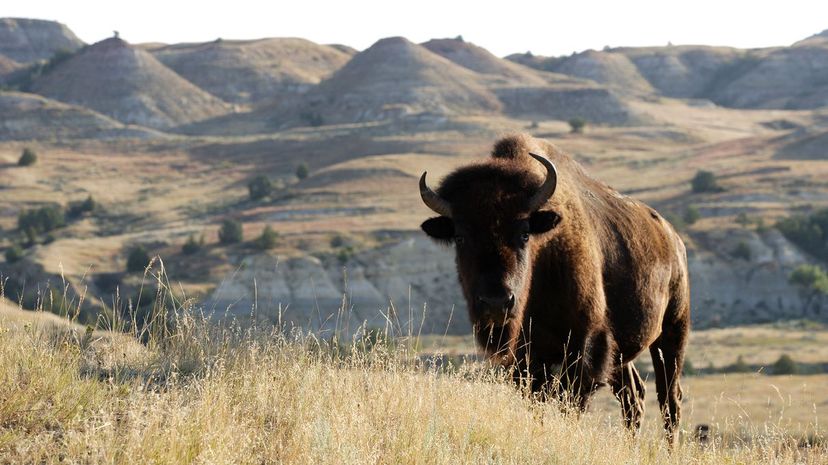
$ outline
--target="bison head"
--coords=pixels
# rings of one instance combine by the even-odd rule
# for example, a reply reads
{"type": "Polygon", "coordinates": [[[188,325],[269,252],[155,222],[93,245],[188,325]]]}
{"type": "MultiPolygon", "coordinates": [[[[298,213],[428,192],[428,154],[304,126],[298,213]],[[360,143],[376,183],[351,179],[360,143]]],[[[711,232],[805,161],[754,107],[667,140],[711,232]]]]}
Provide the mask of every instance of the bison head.
{"type": "Polygon", "coordinates": [[[509,356],[521,329],[533,273],[533,267],[542,237],[557,226],[561,218],[559,213],[546,206],[557,187],[557,172],[555,166],[545,157],[529,154],[545,167],[545,176],[541,177],[533,173],[532,159],[525,157],[523,161],[490,159],[485,163],[460,168],[445,179],[436,193],[426,184],[426,172],[420,178],[420,191],[423,202],[440,216],[426,220],[421,227],[432,239],[455,246],[459,280],[467,301],[469,313],[478,343],[492,355],[509,356]]]}

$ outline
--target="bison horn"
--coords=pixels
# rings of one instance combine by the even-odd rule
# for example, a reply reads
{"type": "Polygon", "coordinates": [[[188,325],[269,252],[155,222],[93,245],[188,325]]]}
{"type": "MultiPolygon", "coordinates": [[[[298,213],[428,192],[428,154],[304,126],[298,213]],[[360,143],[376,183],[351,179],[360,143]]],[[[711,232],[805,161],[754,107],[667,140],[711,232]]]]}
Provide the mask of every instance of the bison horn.
{"type": "Polygon", "coordinates": [[[420,179],[419,185],[421,197],[426,206],[427,206],[435,212],[442,216],[451,218],[451,206],[445,199],[441,198],[438,194],[428,187],[426,180],[427,172],[424,172],[420,179]]]}
{"type": "Polygon", "coordinates": [[[545,157],[532,153],[528,153],[546,168],[547,172],[545,180],[537,192],[533,195],[529,201],[529,205],[530,211],[536,211],[546,203],[552,196],[556,190],[557,180],[557,171],[555,165],[545,157]]]}

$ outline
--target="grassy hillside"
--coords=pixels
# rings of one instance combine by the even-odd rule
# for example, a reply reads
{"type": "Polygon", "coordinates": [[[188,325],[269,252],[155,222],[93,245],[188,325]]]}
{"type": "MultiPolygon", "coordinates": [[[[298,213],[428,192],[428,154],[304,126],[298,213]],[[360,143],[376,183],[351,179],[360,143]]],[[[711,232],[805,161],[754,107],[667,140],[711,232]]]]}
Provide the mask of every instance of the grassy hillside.
{"type": "Polygon", "coordinates": [[[514,387],[505,373],[473,359],[447,364],[415,350],[424,343],[415,332],[390,323],[384,332],[363,334],[350,341],[311,336],[283,327],[259,327],[241,322],[209,323],[185,300],[177,300],[163,276],[157,282],[158,298],[146,325],[135,325],[135,320],[106,319],[97,332],[42,313],[23,312],[7,301],[0,302],[0,456],[4,463],[390,463],[569,463],[582,464],[731,463],[820,464],[827,459],[824,432],[826,393],[817,387],[828,383],[828,375],[771,377],[749,374],[684,377],[684,418],[680,445],[671,453],[663,439],[651,381],[644,428],[635,439],[622,428],[618,405],[605,390],[595,399],[589,413],[580,417],[554,403],[538,403],[514,387]],[[698,423],[710,426],[710,442],[701,446],[692,434],[698,423]]]}

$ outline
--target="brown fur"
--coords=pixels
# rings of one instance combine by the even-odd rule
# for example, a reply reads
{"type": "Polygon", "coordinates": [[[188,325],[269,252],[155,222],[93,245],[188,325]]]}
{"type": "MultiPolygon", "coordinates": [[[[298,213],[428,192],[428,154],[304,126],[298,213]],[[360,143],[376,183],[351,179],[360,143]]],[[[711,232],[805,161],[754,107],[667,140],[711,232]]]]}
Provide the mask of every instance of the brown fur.
{"type": "Polygon", "coordinates": [[[498,141],[489,160],[459,168],[445,179],[436,192],[451,204],[452,220],[441,217],[424,222],[423,229],[437,239],[452,243],[453,236],[464,239],[456,248],[458,273],[478,341],[492,357],[516,368],[516,382],[529,382],[532,390],[542,395],[572,394],[582,410],[597,387],[609,383],[621,403],[626,425],[637,430],[643,413],[644,385],[632,362],[648,347],[653,358],[658,395],[671,444],[679,420],[680,374],[690,321],[689,286],[684,244],[673,228],[654,210],[589,177],[577,162],[548,142],[518,134],[498,141]],[[528,198],[538,189],[546,173],[542,165],[528,155],[529,151],[549,158],[558,170],[558,189],[538,213],[527,211],[528,198]],[[513,293],[516,301],[512,315],[499,323],[483,315],[479,295],[513,293]],[[547,230],[556,215],[560,221],[547,230]]]}

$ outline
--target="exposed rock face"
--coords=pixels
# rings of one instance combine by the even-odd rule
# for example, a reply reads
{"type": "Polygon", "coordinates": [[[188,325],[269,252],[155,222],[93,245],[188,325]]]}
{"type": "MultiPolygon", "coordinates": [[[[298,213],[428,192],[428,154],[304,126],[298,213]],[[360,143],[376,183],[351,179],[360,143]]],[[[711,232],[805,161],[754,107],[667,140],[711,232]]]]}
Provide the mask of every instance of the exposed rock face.
{"type": "Polygon", "coordinates": [[[628,124],[640,121],[639,117],[635,115],[626,103],[617,95],[606,88],[598,86],[578,85],[579,86],[531,87],[502,88],[497,90],[498,97],[504,103],[506,112],[515,115],[566,120],[573,118],[583,118],[593,123],[620,124],[628,124]]]}
{"type": "Polygon", "coordinates": [[[712,92],[712,99],[722,105],[740,108],[766,108],[807,109],[828,106],[828,100],[828,43],[819,43],[814,40],[810,40],[801,45],[780,49],[769,54],[740,76],[712,92]]]}
{"type": "Polygon", "coordinates": [[[57,51],[67,51],[71,52],[81,48],[84,44],[69,28],[58,22],[33,19],[11,18],[0,18],[0,54],[5,56],[19,63],[28,63],[51,58],[57,51]]]}
{"type": "Polygon", "coordinates": [[[495,112],[501,110],[501,104],[493,94],[483,87],[479,75],[403,38],[395,37],[380,40],[368,49],[357,55],[330,78],[306,94],[303,104],[298,113],[309,115],[317,115],[327,123],[374,121],[409,115],[426,113],[439,114],[477,114],[495,112]]]}
{"type": "Polygon", "coordinates": [[[20,68],[21,66],[20,64],[9,58],[2,55],[0,55],[0,83],[3,83],[6,76],[7,76],[14,71],[20,68]]]}
{"type": "Polygon", "coordinates": [[[148,52],[131,46],[120,38],[110,38],[92,45],[59,65],[45,75],[35,80],[31,88],[36,93],[68,103],[85,106],[125,123],[142,125],[154,128],[166,128],[224,114],[230,111],[230,106],[187,81],[161,64],[148,52]]]}
{"type": "Polygon", "coordinates": [[[666,96],[686,98],[702,98],[706,96],[709,88],[721,77],[721,72],[741,59],[745,52],[737,49],[722,47],[688,46],[671,46],[671,47],[637,48],[624,48],[613,51],[628,57],[650,84],[666,96]]]}
{"type": "Polygon", "coordinates": [[[289,96],[302,94],[340,68],[351,58],[352,54],[333,47],[316,44],[307,40],[290,38],[275,38],[250,41],[226,41],[220,40],[208,43],[171,45],[152,49],[151,53],[164,64],[200,88],[229,102],[259,105],[274,102],[289,96]]]}
{"type": "Polygon", "coordinates": [[[0,140],[20,140],[94,138],[100,139],[115,138],[143,138],[159,136],[155,132],[142,128],[128,127],[117,121],[88,109],[59,102],[36,95],[16,92],[0,92],[0,140]]]}
{"type": "Polygon", "coordinates": [[[553,68],[554,72],[590,80],[607,85],[619,91],[631,93],[650,93],[654,90],[650,84],[639,72],[635,65],[624,54],[597,52],[592,49],[565,59],[553,68]]]}
{"type": "Polygon", "coordinates": [[[538,73],[531,69],[497,57],[492,54],[487,50],[483,48],[459,39],[434,39],[420,45],[433,52],[463,67],[478,73],[496,78],[512,84],[539,85],[546,83],[545,79],[538,73]]]}
{"type": "MultiPolygon", "coordinates": [[[[422,332],[463,334],[471,329],[456,274],[453,249],[436,245],[424,237],[415,236],[396,245],[362,253],[344,266],[338,263],[324,263],[314,258],[299,258],[280,263],[273,257],[248,257],[241,268],[213,294],[214,307],[222,313],[227,305],[238,315],[250,314],[254,295],[258,295],[258,313],[277,320],[278,305],[282,304],[282,321],[290,321],[312,330],[354,328],[367,321],[369,327],[384,327],[391,303],[403,329],[411,322],[416,332],[423,320],[422,305],[427,304],[422,332]]],[[[725,249],[743,240],[751,249],[751,260],[733,259],[725,254],[711,251],[692,253],[689,260],[694,325],[701,327],[766,322],[789,318],[806,318],[828,321],[828,301],[815,303],[806,310],[802,293],[788,282],[788,275],[797,265],[808,262],[807,258],[775,230],[762,235],[742,230],[722,237],[709,237],[725,249]]]]}
{"type": "Polygon", "coordinates": [[[457,281],[452,251],[439,248],[424,237],[413,237],[395,245],[361,253],[344,265],[337,262],[325,263],[314,257],[302,257],[280,262],[277,258],[265,255],[246,257],[241,268],[215,291],[208,306],[223,313],[227,307],[236,315],[250,315],[256,295],[258,314],[278,321],[280,304],[282,309],[281,320],[314,330],[353,329],[366,321],[370,327],[384,327],[388,315],[393,320],[395,328],[401,325],[406,331],[410,324],[415,333],[422,327],[423,332],[464,334],[471,330],[457,281]]]}

